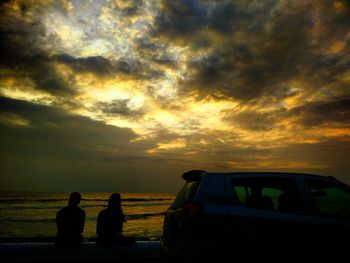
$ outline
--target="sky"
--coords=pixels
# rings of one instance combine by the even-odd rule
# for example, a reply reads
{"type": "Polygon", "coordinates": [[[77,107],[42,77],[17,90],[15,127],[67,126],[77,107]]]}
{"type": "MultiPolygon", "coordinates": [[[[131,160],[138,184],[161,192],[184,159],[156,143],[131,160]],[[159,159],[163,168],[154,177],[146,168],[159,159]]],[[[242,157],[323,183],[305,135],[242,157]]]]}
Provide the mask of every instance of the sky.
{"type": "Polygon", "coordinates": [[[176,193],[182,185],[181,174],[191,168],[217,172],[264,171],[312,173],[333,176],[350,184],[350,1],[340,0],[291,1],[287,0],[187,1],[155,0],[113,1],[18,0],[0,2],[0,190],[63,191],[103,191],[176,193]]]}

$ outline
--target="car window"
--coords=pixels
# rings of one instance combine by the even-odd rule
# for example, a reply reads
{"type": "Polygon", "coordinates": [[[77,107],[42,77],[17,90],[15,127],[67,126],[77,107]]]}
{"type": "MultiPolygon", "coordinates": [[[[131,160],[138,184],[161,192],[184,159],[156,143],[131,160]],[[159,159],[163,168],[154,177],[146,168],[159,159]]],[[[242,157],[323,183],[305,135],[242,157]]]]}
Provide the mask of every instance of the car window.
{"type": "Polygon", "coordinates": [[[290,213],[301,213],[303,210],[302,199],[295,181],[289,178],[238,178],[232,180],[232,184],[233,190],[240,204],[246,207],[257,209],[276,211],[290,213]]]}
{"type": "Polygon", "coordinates": [[[317,209],[317,211],[320,216],[338,219],[343,220],[350,221],[350,191],[344,187],[335,183],[322,180],[308,180],[308,186],[317,209]]]}
{"type": "Polygon", "coordinates": [[[197,180],[195,181],[186,182],[179,192],[175,199],[175,200],[171,206],[172,209],[177,209],[183,207],[183,206],[191,201],[201,181],[197,180]]]}

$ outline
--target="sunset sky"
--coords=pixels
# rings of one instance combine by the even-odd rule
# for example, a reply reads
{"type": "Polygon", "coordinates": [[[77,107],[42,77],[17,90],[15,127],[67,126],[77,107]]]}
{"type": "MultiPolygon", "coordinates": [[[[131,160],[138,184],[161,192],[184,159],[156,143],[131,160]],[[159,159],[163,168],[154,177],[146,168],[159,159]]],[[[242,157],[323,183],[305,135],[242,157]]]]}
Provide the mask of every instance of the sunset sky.
{"type": "Polygon", "coordinates": [[[276,0],[200,1],[143,0],[125,1],[89,1],[30,0],[26,1],[0,1],[0,190],[81,191],[162,192],[176,193],[182,183],[181,174],[188,169],[201,169],[211,171],[287,171],[332,175],[350,184],[350,2],[325,0],[301,1],[276,0]]]}

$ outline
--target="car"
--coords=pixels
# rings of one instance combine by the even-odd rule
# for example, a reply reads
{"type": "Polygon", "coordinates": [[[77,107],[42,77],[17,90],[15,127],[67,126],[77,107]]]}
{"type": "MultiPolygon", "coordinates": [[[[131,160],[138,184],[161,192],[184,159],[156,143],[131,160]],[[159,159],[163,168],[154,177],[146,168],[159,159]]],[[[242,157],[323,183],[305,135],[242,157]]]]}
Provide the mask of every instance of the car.
{"type": "Polygon", "coordinates": [[[273,253],[273,251],[304,249],[308,251],[326,251],[332,248],[349,248],[350,240],[350,186],[333,177],[298,173],[258,172],[231,172],[223,173],[200,170],[191,170],[182,174],[184,185],[178,193],[174,201],[166,212],[163,225],[163,232],[160,243],[162,258],[182,262],[192,261],[196,259],[211,259],[219,257],[229,258],[240,253],[243,255],[261,253],[273,253]]]}

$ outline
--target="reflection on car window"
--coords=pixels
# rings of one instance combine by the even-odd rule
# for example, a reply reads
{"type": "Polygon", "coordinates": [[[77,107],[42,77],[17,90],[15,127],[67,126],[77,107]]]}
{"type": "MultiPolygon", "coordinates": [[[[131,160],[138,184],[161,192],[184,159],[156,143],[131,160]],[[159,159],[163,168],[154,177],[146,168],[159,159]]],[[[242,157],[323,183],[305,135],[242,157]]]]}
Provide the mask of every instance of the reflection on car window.
{"type": "Polygon", "coordinates": [[[276,209],[277,211],[279,202],[279,197],[285,192],[279,189],[267,187],[262,189],[262,195],[265,196],[269,196],[271,199],[273,203],[273,207],[275,211],[276,209]]]}
{"type": "Polygon", "coordinates": [[[350,191],[347,189],[335,183],[323,181],[324,180],[308,180],[308,186],[320,216],[350,221],[350,191]]]}
{"type": "Polygon", "coordinates": [[[243,206],[256,209],[276,211],[290,213],[299,213],[303,211],[300,193],[294,180],[289,178],[239,178],[232,180],[232,186],[238,200],[243,206]]]}

